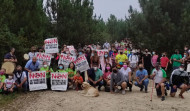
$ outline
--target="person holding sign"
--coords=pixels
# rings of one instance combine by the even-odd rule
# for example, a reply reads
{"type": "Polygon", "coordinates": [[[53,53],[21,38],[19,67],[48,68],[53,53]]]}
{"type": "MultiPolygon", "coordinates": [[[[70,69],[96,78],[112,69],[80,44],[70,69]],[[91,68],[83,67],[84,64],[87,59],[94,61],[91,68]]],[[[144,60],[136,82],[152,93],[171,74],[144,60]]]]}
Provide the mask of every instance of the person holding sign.
{"type": "Polygon", "coordinates": [[[56,72],[61,72],[62,73],[66,72],[64,69],[64,65],[63,64],[59,64],[58,71],[56,72]]]}
{"type": "Polygon", "coordinates": [[[40,68],[40,71],[46,71],[46,73],[47,85],[48,89],[51,89],[51,85],[50,76],[51,78],[50,73],[53,72],[54,72],[53,69],[49,67],[47,62],[45,60],[43,63],[43,67],[40,68]]]}
{"type": "Polygon", "coordinates": [[[38,61],[37,62],[37,57],[34,56],[32,59],[33,60],[30,60],[26,63],[25,68],[26,71],[31,73],[33,71],[38,71],[39,69],[39,65],[40,65],[38,61]]]}
{"type": "MultiPolygon", "coordinates": [[[[76,73],[75,66],[73,62],[71,62],[66,70],[67,73],[68,71],[68,78],[69,86],[73,84],[74,87],[74,80],[73,82],[74,78],[73,78],[75,74],[76,76],[76,73]]],[[[75,87],[72,88],[75,89],[75,87]]]]}
{"type": "Polygon", "coordinates": [[[83,82],[83,79],[81,75],[80,71],[77,71],[76,75],[74,77],[74,84],[76,88],[77,92],[79,90],[83,82]]]}
{"type": "Polygon", "coordinates": [[[103,80],[102,82],[103,76],[103,74],[101,70],[99,69],[97,64],[94,64],[93,67],[94,68],[92,68],[87,71],[88,75],[89,84],[93,86],[94,87],[99,86],[98,89],[100,91],[102,84],[103,86],[103,80]]]}

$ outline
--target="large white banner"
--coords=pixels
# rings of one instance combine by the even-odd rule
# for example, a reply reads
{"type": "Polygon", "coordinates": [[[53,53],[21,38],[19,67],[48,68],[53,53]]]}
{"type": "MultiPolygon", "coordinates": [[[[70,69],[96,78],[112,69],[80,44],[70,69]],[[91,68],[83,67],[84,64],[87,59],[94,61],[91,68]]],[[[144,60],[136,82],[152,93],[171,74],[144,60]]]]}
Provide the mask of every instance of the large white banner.
{"type": "Polygon", "coordinates": [[[63,73],[58,72],[54,72],[52,73],[51,74],[51,89],[54,90],[66,91],[67,90],[68,80],[68,73],[67,72],[63,73]]]}
{"type": "Polygon", "coordinates": [[[51,55],[50,54],[42,53],[37,53],[37,57],[38,61],[40,64],[39,68],[41,68],[43,66],[43,62],[46,61],[48,64],[49,67],[51,63],[51,55]]]}
{"type": "Polygon", "coordinates": [[[96,50],[98,55],[98,56],[103,57],[106,51],[107,52],[109,51],[105,49],[101,50],[96,50]]]}
{"type": "Polygon", "coordinates": [[[78,57],[76,61],[74,61],[75,67],[76,65],[76,70],[80,70],[78,71],[83,72],[89,69],[90,69],[89,65],[85,56],[86,55],[82,55],[78,57]]]}
{"type": "Polygon", "coordinates": [[[58,39],[56,38],[51,38],[47,39],[44,41],[45,45],[45,53],[58,53],[59,52],[58,45],[58,39]]]}
{"type": "Polygon", "coordinates": [[[29,85],[29,90],[31,91],[38,90],[47,89],[46,78],[46,72],[44,71],[37,71],[29,73],[28,77],[29,85]]]}
{"type": "Polygon", "coordinates": [[[67,69],[70,63],[75,61],[76,60],[76,56],[73,56],[65,54],[62,53],[60,57],[59,58],[58,64],[63,64],[64,65],[64,69],[67,69]]]}

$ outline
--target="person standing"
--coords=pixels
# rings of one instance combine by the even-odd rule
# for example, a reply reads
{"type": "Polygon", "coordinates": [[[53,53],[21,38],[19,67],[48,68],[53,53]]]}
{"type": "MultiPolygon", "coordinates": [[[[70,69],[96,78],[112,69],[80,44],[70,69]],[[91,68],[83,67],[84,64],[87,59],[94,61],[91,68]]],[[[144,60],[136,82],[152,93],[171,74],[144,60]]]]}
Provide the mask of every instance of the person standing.
{"type": "Polygon", "coordinates": [[[123,49],[121,49],[119,55],[118,53],[115,59],[115,63],[117,64],[117,68],[119,68],[119,69],[123,67],[123,63],[126,62],[128,62],[128,57],[123,53],[123,49]]]}
{"type": "Polygon", "coordinates": [[[152,67],[151,60],[151,55],[148,51],[148,49],[145,49],[145,52],[142,58],[142,62],[145,69],[147,70],[148,74],[149,76],[151,72],[151,65],[152,67]]]}
{"type": "Polygon", "coordinates": [[[31,52],[28,53],[30,61],[31,59],[32,61],[33,57],[37,56],[37,48],[34,46],[31,47],[31,52]]]}
{"type": "Polygon", "coordinates": [[[159,56],[157,55],[156,51],[153,51],[152,54],[153,55],[151,59],[152,66],[155,67],[155,66],[158,61],[159,56]]]}
{"type": "Polygon", "coordinates": [[[166,72],[168,68],[169,59],[166,54],[166,53],[165,51],[162,55],[161,60],[160,58],[160,62],[162,69],[164,69],[166,72]]]}
{"type": "Polygon", "coordinates": [[[110,49],[110,44],[106,41],[103,46],[104,49],[110,49]]]}
{"type": "Polygon", "coordinates": [[[175,54],[172,55],[170,59],[170,63],[172,64],[173,68],[173,70],[178,69],[182,62],[182,56],[183,55],[179,54],[179,50],[177,48],[175,51],[175,54]]]}

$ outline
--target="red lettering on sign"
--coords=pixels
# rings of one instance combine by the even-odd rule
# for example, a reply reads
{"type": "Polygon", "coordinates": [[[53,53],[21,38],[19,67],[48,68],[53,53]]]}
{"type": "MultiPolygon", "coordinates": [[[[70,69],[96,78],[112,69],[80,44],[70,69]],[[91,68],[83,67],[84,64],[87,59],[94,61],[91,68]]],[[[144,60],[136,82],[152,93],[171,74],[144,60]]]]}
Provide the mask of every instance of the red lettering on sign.
{"type": "Polygon", "coordinates": [[[29,76],[30,80],[32,77],[32,79],[37,78],[45,78],[46,77],[46,73],[44,72],[37,73],[39,72],[35,73],[30,73],[29,76]]]}

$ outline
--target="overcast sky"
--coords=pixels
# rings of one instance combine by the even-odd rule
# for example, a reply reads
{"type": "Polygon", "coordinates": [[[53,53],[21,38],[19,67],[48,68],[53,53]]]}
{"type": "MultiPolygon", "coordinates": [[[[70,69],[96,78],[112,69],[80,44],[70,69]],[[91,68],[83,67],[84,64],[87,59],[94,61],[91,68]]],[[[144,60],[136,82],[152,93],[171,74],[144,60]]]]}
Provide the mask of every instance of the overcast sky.
{"type": "Polygon", "coordinates": [[[136,10],[140,11],[140,9],[139,5],[138,0],[93,0],[94,2],[94,13],[99,16],[101,13],[102,18],[105,20],[107,20],[109,18],[110,14],[114,14],[116,17],[120,19],[121,18],[125,18],[125,16],[128,16],[128,10],[130,5],[132,5],[134,9],[138,9],[136,10]]]}

